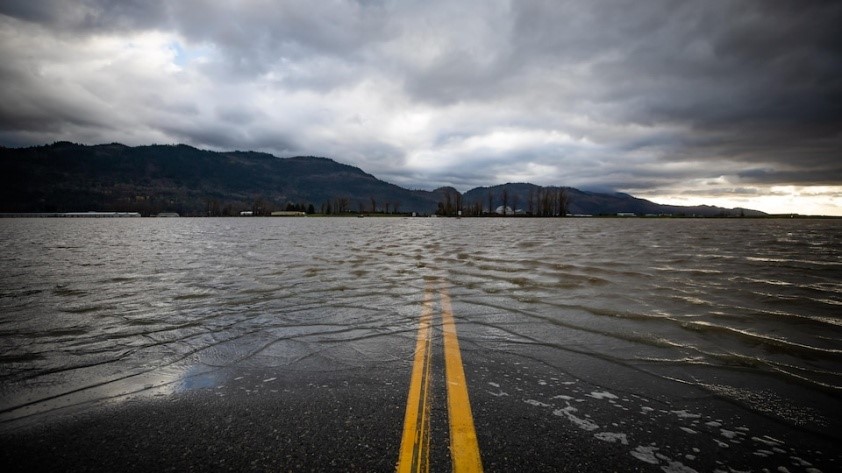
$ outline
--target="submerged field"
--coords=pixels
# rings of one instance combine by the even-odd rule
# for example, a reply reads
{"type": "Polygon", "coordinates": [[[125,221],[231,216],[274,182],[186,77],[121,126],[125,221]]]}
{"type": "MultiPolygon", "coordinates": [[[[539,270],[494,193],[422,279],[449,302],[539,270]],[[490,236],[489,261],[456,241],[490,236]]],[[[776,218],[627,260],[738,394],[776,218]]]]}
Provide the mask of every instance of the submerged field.
{"type": "MultiPolygon", "coordinates": [[[[445,290],[452,303],[481,456],[487,470],[512,470],[527,463],[537,470],[628,468],[674,471],[838,469],[842,403],[842,221],[828,220],[418,219],[406,218],[328,219],[2,219],[0,273],[0,419],[5,459],[61,464],[83,470],[93,463],[78,447],[105,446],[95,464],[101,467],[220,466],[220,460],[249,468],[325,469],[338,460],[350,470],[390,470],[397,460],[420,318],[429,297],[445,290]],[[58,450],[34,439],[63,439],[58,450]],[[137,431],[122,439],[112,434],[131,427],[137,431]]],[[[440,322],[433,322],[431,465],[449,465],[440,322]]]]}

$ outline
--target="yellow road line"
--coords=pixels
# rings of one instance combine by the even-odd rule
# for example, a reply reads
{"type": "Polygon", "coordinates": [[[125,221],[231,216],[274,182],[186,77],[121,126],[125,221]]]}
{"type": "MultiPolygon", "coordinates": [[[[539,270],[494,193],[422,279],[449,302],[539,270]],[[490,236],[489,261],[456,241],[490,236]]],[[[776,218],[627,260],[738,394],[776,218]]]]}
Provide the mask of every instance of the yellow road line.
{"type": "Polygon", "coordinates": [[[471,472],[482,472],[482,466],[478,443],[471,410],[462,360],[456,330],[455,322],[452,311],[451,300],[446,288],[442,288],[441,297],[446,375],[446,380],[450,429],[452,470],[456,473],[471,472]]]}
{"type": "Polygon", "coordinates": [[[399,459],[397,467],[397,472],[429,472],[430,413],[431,341],[431,327],[433,294],[428,284],[425,292],[424,301],[417,339],[409,392],[399,459]]]}
{"type": "MultiPolygon", "coordinates": [[[[425,288],[424,301],[420,320],[405,417],[397,472],[429,472],[430,422],[431,395],[430,391],[431,377],[433,301],[434,289],[429,281],[425,288]]],[[[482,464],[469,399],[450,296],[444,286],[440,290],[446,385],[447,391],[452,471],[457,473],[482,472],[482,464]]]]}

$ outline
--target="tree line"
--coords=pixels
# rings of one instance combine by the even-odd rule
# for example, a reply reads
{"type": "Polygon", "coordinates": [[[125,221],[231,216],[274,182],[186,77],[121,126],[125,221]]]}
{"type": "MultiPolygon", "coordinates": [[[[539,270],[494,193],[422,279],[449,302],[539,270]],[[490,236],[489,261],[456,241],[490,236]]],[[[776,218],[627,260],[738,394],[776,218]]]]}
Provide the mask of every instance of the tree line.
{"type": "Polygon", "coordinates": [[[262,196],[256,196],[250,203],[244,202],[226,202],[215,199],[206,199],[203,216],[215,217],[238,216],[243,212],[250,212],[254,216],[270,216],[272,212],[280,210],[303,212],[314,215],[316,211],[314,205],[310,203],[296,203],[288,202],[285,204],[279,204],[262,196]]]}
{"type": "Polygon", "coordinates": [[[373,195],[366,200],[360,199],[353,200],[349,197],[345,196],[339,196],[323,201],[320,208],[320,213],[326,215],[338,215],[351,213],[366,214],[400,214],[401,202],[396,200],[392,201],[379,201],[373,195]]]}
{"type": "Polygon", "coordinates": [[[569,214],[570,204],[570,197],[567,189],[560,187],[550,187],[530,186],[525,196],[512,191],[505,185],[497,195],[491,188],[485,196],[466,202],[464,196],[456,190],[444,189],[442,199],[438,202],[436,214],[442,216],[463,216],[470,217],[495,216],[565,217],[569,214]]]}
{"type": "MultiPolygon", "coordinates": [[[[348,196],[337,196],[324,200],[318,207],[308,202],[291,202],[281,203],[259,194],[248,201],[237,201],[214,198],[205,198],[203,208],[185,205],[189,200],[179,196],[167,199],[139,196],[120,205],[121,210],[137,211],[146,216],[168,211],[174,211],[186,215],[198,215],[214,217],[237,216],[246,211],[255,216],[270,216],[273,211],[284,210],[326,215],[369,214],[394,215],[401,214],[401,202],[396,200],[380,200],[373,196],[366,199],[353,199],[348,196]]],[[[569,213],[570,198],[566,189],[562,187],[546,187],[530,186],[527,192],[513,192],[506,186],[496,192],[490,188],[483,197],[468,198],[454,189],[444,189],[434,212],[438,216],[484,217],[499,216],[563,217],[569,213]]]]}
{"type": "Polygon", "coordinates": [[[354,200],[347,196],[337,196],[323,201],[317,209],[313,203],[295,203],[289,202],[284,205],[280,205],[262,196],[256,196],[248,206],[241,203],[224,203],[216,199],[206,199],[203,215],[208,216],[234,216],[239,215],[241,211],[249,211],[255,216],[269,216],[273,211],[280,210],[304,212],[308,214],[338,215],[351,213],[386,214],[401,214],[401,202],[396,200],[390,201],[379,201],[374,197],[364,200],[358,199],[354,200]]]}

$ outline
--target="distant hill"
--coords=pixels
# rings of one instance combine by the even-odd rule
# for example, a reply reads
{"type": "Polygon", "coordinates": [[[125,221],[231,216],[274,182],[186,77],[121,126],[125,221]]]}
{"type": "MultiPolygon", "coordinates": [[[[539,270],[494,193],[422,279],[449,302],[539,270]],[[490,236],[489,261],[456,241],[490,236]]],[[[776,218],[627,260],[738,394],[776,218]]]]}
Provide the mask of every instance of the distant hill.
{"type": "Polygon", "coordinates": [[[308,157],[278,158],[269,154],[253,152],[211,152],[184,145],[160,145],[129,147],[119,144],[88,146],[60,142],[52,145],[17,149],[0,148],[0,212],[112,210],[137,211],[147,214],[167,211],[198,215],[213,211],[235,213],[258,206],[265,210],[282,209],[288,204],[312,205],[319,211],[324,203],[335,209],[341,205],[344,210],[370,209],[372,197],[379,209],[389,202],[390,208],[409,211],[436,208],[432,193],[418,193],[384,182],[359,169],[324,158],[308,157]]]}
{"type": "MultiPolygon", "coordinates": [[[[619,213],[632,213],[638,215],[713,216],[729,215],[762,216],[767,214],[761,211],[740,208],[728,209],[712,206],[676,206],[659,204],[623,193],[602,193],[590,192],[568,187],[549,187],[555,190],[563,189],[567,195],[568,205],[568,213],[574,215],[613,215],[619,213]]],[[[508,191],[508,206],[515,210],[529,211],[528,204],[530,196],[535,196],[543,187],[528,183],[510,183],[488,187],[481,187],[469,190],[464,195],[465,200],[471,202],[484,199],[491,193],[494,197],[494,206],[502,206],[502,201],[500,197],[503,193],[504,189],[508,191]],[[517,209],[511,206],[517,201],[517,209]]],[[[488,207],[487,202],[483,206],[488,207]]]]}
{"type": "MultiPolygon", "coordinates": [[[[50,145],[26,148],[0,148],[0,212],[136,211],[146,215],[175,211],[183,215],[234,215],[243,210],[262,212],[285,209],[289,206],[317,211],[375,211],[433,213],[446,199],[460,200],[463,206],[480,204],[481,209],[487,210],[489,192],[495,207],[502,205],[503,189],[519,209],[526,210],[528,199],[540,190],[553,189],[522,183],[472,189],[463,195],[452,188],[443,188],[432,191],[409,190],[381,180],[357,168],[325,158],[313,157],[279,158],[265,153],[236,151],[216,152],[201,150],[185,145],[158,145],[130,147],[117,143],[91,146],[60,142],[50,145]]],[[[713,207],[687,207],[665,206],[624,194],[591,193],[564,187],[569,203],[569,213],[598,215],[624,212],[642,214],[692,214],[710,216],[728,213],[738,215],[741,209],[729,210],[713,207]]],[[[758,211],[744,210],[744,215],[763,215],[758,211]]]]}

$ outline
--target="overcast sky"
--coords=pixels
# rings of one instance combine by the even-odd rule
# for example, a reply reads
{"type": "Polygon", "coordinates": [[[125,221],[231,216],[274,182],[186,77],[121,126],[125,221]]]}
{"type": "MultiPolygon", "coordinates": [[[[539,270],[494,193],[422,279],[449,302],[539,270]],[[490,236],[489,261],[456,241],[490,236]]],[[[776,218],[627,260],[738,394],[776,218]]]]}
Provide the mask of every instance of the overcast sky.
{"type": "Polygon", "coordinates": [[[280,156],[317,155],[356,165],[380,178],[407,187],[429,189],[450,184],[463,191],[476,186],[518,181],[626,192],[663,203],[744,206],[772,212],[842,214],[842,1],[593,1],[471,1],[49,0],[3,0],[0,4],[0,145],[25,146],[64,140],[88,144],[119,142],[127,144],[182,143],[213,150],[260,150],[280,156]]]}

